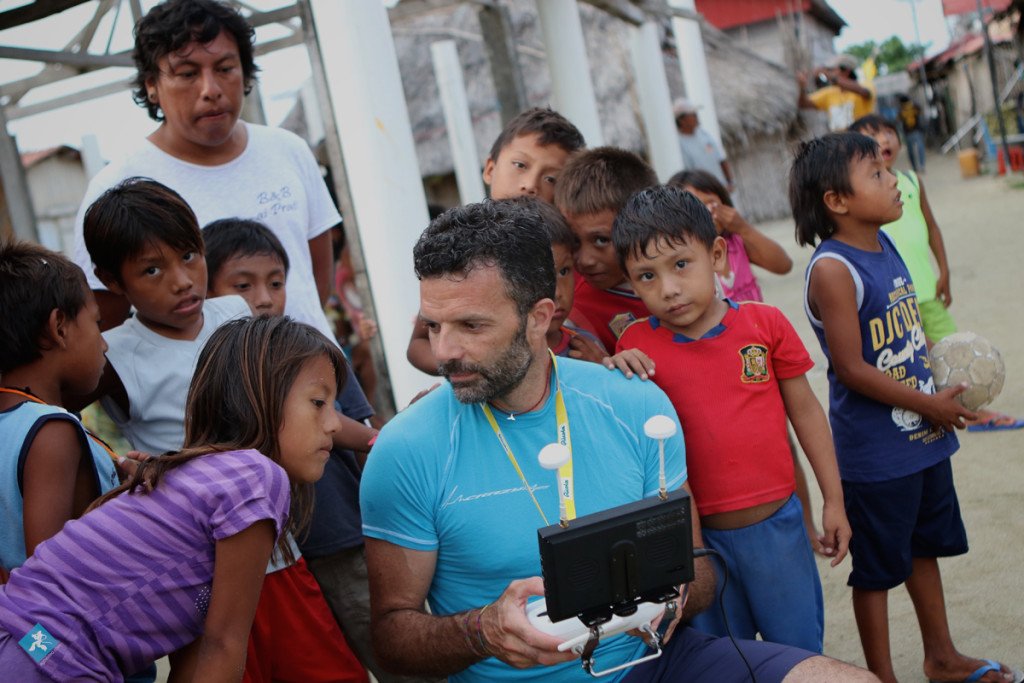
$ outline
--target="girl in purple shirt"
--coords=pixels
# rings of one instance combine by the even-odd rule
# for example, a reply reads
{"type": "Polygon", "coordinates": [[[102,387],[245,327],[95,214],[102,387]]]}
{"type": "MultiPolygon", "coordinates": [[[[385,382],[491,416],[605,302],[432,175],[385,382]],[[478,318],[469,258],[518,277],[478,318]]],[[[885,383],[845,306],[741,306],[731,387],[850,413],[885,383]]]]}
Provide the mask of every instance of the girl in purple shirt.
{"type": "Polygon", "coordinates": [[[172,670],[184,680],[239,681],[244,668],[248,636],[268,560],[275,545],[287,557],[291,552],[282,532],[299,532],[308,520],[312,502],[305,486],[320,478],[339,422],[332,404],[345,375],[345,362],[337,348],[313,328],[284,318],[259,318],[228,322],[213,335],[201,353],[187,399],[185,446],[181,452],[145,462],[127,483],[98,500],[92,510],[37,547],[33,556],[0,587],[0,669],[8,681],[119,681],[164,655],[170,655],[172,670]]]}

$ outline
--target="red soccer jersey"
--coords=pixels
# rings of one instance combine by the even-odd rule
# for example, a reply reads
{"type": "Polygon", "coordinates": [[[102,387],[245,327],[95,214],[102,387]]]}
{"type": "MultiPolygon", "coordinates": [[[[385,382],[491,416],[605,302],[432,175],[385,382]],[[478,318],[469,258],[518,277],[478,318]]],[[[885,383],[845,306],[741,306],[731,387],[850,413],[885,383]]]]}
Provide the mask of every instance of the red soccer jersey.
{"type": "Polygon", "coordinates": [[[771,306],[750,302],[731,304],[720,324],[698,341],[667,330],[653,317],[633,324],[621,336],[616,351],[638,347],[656,363],[654,382],[666,392],[677,412],[683,429],[689,482],[701,516],[744,509],[785,497],[794,492],[794,469],[787,436],[786,413],[778,381],[803,375],[814,365],[793,327],[779,310],[771,306]]]}
{"type": "Polygon", "coordinates": [[[598,337],[606,349],[614,349],[618,339],[627,326],[636,320],[651,315],[642,301],[633,291],[613,288],[606,290],[598,289],[588,284],[584,278],[578,276],[576,280],[573,311],[570,317],[577,320],[582,316],[591,324],[598,337]]]}

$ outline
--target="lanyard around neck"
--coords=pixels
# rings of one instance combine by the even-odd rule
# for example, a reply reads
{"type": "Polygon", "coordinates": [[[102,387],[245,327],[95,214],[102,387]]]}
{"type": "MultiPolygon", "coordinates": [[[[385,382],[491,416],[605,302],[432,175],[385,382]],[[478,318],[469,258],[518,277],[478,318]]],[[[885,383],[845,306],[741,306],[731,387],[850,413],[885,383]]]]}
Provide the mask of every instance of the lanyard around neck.
{"type": "MultiPolygon", "coordinates": [[[[6,387],[0,387],[0,393],[7,393],[21,396],[32,402],[53,407],[63,411],[69,415],[73,414],[59,406],[52,406],[52,404],[48,404],[32,394],[19,390],[6,387]]],[[[78,420],[87,436],[103,449],[111,458],[115,463],[120,461],[119,456],[111,449],[109,445],[93,433],[78,420]]]]}
{"type": "MultiPolygon", "coordinates": [[[[550,353],[555,383],[556,442],[569,450],[570,456],[569,460],[557,470],[560,484],[558,494],[564,500],[567,520],[575,519],[576,515],[574,499],[573,481],[572,452],[570,433],[567,412],[558,376],[557,359],[550,353]]],[[[516,471],[525,489],[530,496],[545,525],[549,525],[548,520],[507,441],[488,404],[484,401],[481,405],[486,417],[499,442],[516,471]]]]}

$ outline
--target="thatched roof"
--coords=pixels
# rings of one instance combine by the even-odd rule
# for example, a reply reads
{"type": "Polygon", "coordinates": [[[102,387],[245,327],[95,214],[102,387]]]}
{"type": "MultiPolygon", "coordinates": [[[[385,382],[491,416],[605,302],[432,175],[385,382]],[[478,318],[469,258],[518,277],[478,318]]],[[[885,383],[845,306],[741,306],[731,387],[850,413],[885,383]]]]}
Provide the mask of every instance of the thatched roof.
{"type": "MultiPolygon", "coordinates": [[[[498,105],[474,4],[461,3],[413,15],[406,13],[392,17],[392,27],[421,170],[424,176],[448,174],[453,168],[430,51],[432,41],[454,39],[462,66],[481,164],[501,127],[498,105]]],[[[733,151],[751,144],[757,137],[787,131],[797,117],[795,79],[783,69],[733,44],[724,34],[705,24],[705,48],[724,142],[733,151]]],[[[591,72],[606,144],[643,152],[645,143],[633,81],[629,42],[629,25],[585,3],[580,4],[591,72]]],[[[508,2],[515,30],[519,61],[531,107],[550,104],[550,81],[534,0],[512,0],[508,2]]],[[[672,49],[672,35],[665,23],[666,71],[673,97],[683,94],[678,63],[672,49]]]]}

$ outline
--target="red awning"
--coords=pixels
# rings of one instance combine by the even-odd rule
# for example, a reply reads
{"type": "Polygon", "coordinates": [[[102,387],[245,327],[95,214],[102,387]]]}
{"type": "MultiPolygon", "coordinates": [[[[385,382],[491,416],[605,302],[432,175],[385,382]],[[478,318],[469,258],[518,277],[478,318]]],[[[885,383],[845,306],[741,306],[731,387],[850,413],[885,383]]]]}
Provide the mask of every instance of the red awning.
{"type": "MultiPolygon", "coordinates": [[[[977,4],[976,0],[942,0],[943,12],[945,16],[952,16],[977,11],[977,4]]],[[[1000,12],[1005,11],[1010,5],[1013,0],[981,0],[982,7],[986,9],[991,9],[1000,12]]]]}

